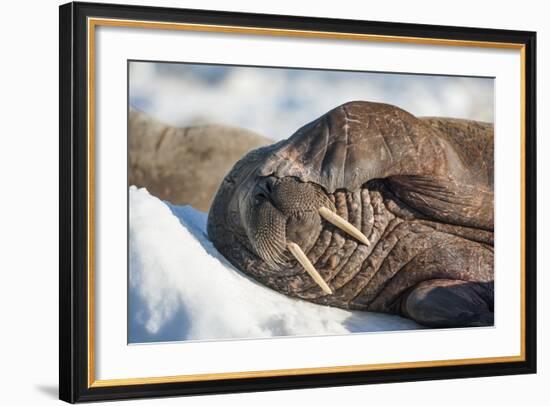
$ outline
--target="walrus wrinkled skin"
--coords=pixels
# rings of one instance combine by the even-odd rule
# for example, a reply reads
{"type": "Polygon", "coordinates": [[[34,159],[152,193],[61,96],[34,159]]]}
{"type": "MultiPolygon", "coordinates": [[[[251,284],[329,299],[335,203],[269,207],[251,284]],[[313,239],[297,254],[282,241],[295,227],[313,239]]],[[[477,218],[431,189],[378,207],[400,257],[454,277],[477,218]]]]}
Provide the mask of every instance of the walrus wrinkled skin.
{"type": "Polygon", "coordinates": [[[491,124],[456,119],[418,118],[392,105],[355,101],[340,106],[301,128],[288,139],[250,152],[235,164],[220,186],[209,213],[208,234],[216,248],[236,267],[263,284],[287,295],[330,306],[397,314],[431,327],[493,326],[494,279],[493,262],[493,132],[491,124]],[[298,263],[296,252],[306,254],[298,263]]]}

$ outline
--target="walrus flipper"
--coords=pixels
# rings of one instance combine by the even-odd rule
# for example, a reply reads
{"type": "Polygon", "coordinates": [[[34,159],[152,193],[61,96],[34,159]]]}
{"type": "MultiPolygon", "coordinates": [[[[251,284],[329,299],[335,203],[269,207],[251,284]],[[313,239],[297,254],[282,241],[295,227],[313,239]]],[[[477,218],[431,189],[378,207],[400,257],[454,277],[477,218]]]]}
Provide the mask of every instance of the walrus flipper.
{"type": "Polygon", "coordinates": [[[484,187],[462,183],[448,178],[418,175],[398,175],[387,178],[388,184],[397,197],[405,203],[428,217],[445,223],[478,228],[492,231],[494,222],[494,195],[492,190],[484,187]]]}
{"type": "Polygon", "coordinates": [[[405,296],[401,303],[401,310],[402,314],[426,326],[435,327],[444,327],[467,326],[474,327],[494,325],[494,311],[493,307],[494,293],[494,282],[470,282],[458,280],[440,279],[432,279],[420,283],[405,296]]]}

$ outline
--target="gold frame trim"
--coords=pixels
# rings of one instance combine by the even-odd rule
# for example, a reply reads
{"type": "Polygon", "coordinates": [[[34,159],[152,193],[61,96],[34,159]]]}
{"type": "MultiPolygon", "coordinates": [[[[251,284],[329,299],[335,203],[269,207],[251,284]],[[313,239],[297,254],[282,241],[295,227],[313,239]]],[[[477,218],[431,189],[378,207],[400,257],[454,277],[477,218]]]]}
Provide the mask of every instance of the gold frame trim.
{"type": "Polygon", "coordinates": [[[173,23],[101,18],[88,18],[87,24],[88,86],[88,228],[88,268],[87,272],[88,294],[88,388],[199,381],[304,375],[383,370],[402,368],[415,368],[513,362],[521,362],[526,360],[525,289],[525,130],[525,79],[526,48],[524,44],[413,37],[299,30],[201,24],[173,23]],[[520,328],[521,347],[519,355],[513,356],[408,362],[305,368],[196,374],[154,377],[95,380],[95,341],[94,332],[95,320],[94,309],[95,305],[94,250],[95,233],[94,229],[95,153],[95,32],[96,26],[124,27],[203,32],[209,32],[272,36],[348,40],[394,43],[405,43],[425,45],[490,48],[520,50],[520,59],[521,71],[520,75],[521,97],[520,105],[521,169],[521,215],[520,328]]]}

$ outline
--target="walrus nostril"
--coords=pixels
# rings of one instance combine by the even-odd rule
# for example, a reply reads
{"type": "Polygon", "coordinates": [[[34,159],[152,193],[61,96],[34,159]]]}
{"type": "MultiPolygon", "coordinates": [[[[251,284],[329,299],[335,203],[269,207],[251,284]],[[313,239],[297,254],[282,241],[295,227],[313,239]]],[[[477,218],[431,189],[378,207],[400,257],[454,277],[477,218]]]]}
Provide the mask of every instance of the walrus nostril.
{"type": "Polygon", "coordinates": [[[263,201],[268,200],[267,196],[262,192],[258,192],[254,197],[254,203],[256,206],[260,205],[263,201]]]}
{"type": "Polygon", "coordinates": [[[269,177],[262,179],[258,184],[258,189],[264,194],[266,198],[272,194],[274,190],[275,186],[276,179],[275,179],[271,177],[269,177]]]}
{"type": "Polygon", "coordinates": [[[272,178],[267,178],[265,181],[265,189],[266,189],[268,193],[272,193],[273,191],[275,180],[272,178]]]}

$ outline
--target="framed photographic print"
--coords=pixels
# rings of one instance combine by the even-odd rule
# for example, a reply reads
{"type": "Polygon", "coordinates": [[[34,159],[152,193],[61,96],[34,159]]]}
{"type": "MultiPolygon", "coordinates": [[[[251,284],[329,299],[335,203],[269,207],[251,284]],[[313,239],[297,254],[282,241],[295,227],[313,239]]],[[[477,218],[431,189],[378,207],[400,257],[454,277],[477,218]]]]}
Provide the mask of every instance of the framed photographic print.
{"type": "Polygon", "coordinates": [[[67,402],[298,388],[528,373],[536,372],[535,33],[531,32],[84,3],[70,3],[60,7],[60,397],[67,402]]]}

